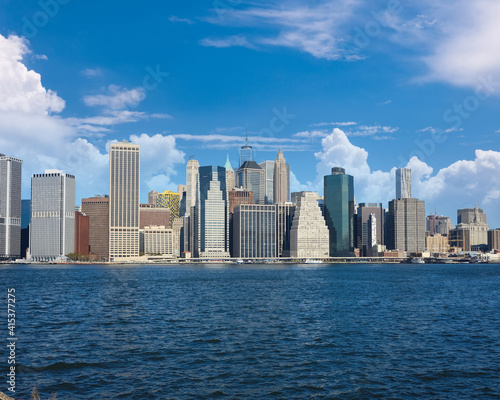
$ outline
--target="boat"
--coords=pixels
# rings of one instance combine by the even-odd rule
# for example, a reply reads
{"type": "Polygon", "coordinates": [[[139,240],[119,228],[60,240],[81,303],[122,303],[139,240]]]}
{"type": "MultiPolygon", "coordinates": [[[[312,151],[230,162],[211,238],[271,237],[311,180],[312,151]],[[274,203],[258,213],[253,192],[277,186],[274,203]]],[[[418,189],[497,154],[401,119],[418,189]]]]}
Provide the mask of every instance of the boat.
{"type": "Polygon", "coordinates": [[[241,259],[237,259],[236,262],[236,264],[244,264],[244,261],[241,259]]]}
{"type": "Polygon", "coordinates": [[[314,259],[306,259],[304,263],[307,264],[322,264],[323,262],[322,260],[314,259]]]}
{"type": "Polygon", "coordinates": [[[425,264],[425,261],[421,258],[412,258],[411,261],[411,263],[416,264],[425,264]]]}

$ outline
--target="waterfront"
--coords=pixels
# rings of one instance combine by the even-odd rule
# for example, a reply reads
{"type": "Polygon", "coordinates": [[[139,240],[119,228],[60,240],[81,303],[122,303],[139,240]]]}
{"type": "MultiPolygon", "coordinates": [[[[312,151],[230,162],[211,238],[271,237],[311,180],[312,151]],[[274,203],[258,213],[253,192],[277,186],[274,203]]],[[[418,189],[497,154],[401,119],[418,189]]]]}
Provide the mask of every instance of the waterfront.
{"type": "MultiPolygon", "coordinates": [[[[27,398],[34,382],[45,396],[57,391],[59,399],[95,399],[270,398],[283,399],[318,398],[360,399],[367,398],[498,398],[500,391],[499,375],[500,343],[500,265],[276,265],[212,265],[191,266],[60,266],[56,265],[0,266],[1,291],[16,288],[17,378],[16,398],[27,398]]],[[[2,348],[0,366],[6,372],[6,350],[2,348]]]]}

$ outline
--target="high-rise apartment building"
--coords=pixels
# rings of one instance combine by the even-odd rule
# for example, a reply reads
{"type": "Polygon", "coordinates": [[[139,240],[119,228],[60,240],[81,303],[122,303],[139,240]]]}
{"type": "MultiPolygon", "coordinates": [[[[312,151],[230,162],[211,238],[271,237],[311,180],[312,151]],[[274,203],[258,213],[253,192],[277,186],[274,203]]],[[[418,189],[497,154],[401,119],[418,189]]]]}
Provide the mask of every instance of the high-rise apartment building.
{"type": "Polygon", "coordinates": [[[109,242],[109,257],[111,261],[136,257],[139,257],[139,221],[140,187],[140,146],[124,140],[123,142],[115,143],[111,144],[110,151],[110,220],[109,227],[110,231],[109,242]]]}
{"type": "Polygon", "coordinates": [[[389,202],[388,226],[389,232],[389,243],[387,243],[387,249],[405,251],[409,254],[419,253],[424,251],[426,246],[425,237],[425,203],[415,198],[404,198],[402,199],[396,199],[389,202]]]}
{"type": "Polygon", "coordinates": [[[274,204],[274,171],[275,165],[274,161],[264,161],[258,164],[264,171],[264,204],[274,204]]]}
{"type": "Polygon", "coordinates": [[[186,175],[186,216],[190,216],[191,208],[196,205],[197,193],[197,187],[199,168],[199,162],[194,159],[190,159],[187,164],[186,175]]]}
{"type": "Polygon", "coordinates": [[[44,174],[33,174],[31,182],[31,216],[30,245],[31,259],[35,261],[50,261],[74,252],[75,238],[75,177],[58,170],[46,170],[44,174]]]}
{"type": "Polygon", "coordinates": [[[303,258],[328,258],[330,250],[330,246],[328,229],[320,209],[317,202],[317,193],[309,192],[301,192],[301,196],[298,199],[290,234],[290,257],[303,258]]]}
{"type": "Polygon", "coordinates": [[[265,204],[265,171],[254,161],[245,161],[237,171],[237,186],[246,190],[253,192],[253,199],[255,204],[265,204]]]}
{"type": "Polygon", "coordinates": [[[334,167],[331,175],[324,176],[324,198],[325,218],[327,222],[330,238],[330,256],[335,257],[346,257],[354,255],[354,181],[352,176],[345,174],[344,168],[334,167]]]}
{"type": "Polygon", "coordinates": [[[230,191],[235,188],[235,174],[234,170],[231,165],[229,158],[229,154],[228,153],[226,162],[224,166],[226,170],[226,185],[227,191],[230,191]]]}
{"type": "Polygon", "coordinates": [[[109,257],[109,225],[110,221],[109,212],[109,196],[105,195],[82,199],[81,208],[82,212],[86,214],[89,218],[89,240],[90,254],[95,255],[100,259],[107,260],[109,257]]]}
{"type": "Polygon", "coordinates": [[[21,254],[21,188],[22,166],[23,161],[14,157],[10,157],[0,154],[0,259],[11,259],[20,258],[21,254]]]}
{"type": "Polygon", "coordinates": [[[274,203],[281,204],[290,201],[290,166],[287,164],[280,147],[276,159],[274,163],[273,180],[273,199],[274,203]]]}
{"type": "Polygon", "coordinates": [[[373,246],[369,237],[370,228],[369,223],[369,219],[372,214],[374,215],[376,228],[376,234],[374,237],[376,244],[383,245],[384,243],[384,224],[383,220],[384,216],[384,210],[381,203],[359,203],[356,216],[357,222],[357,234],[356,247],[359,248],[362,256],[372,256],[368,254],[373,246]]]}
{"type": "MultiPolygon", "coordinates": [[[[162,193],[158,193],[156,201],[156,208],[168,208],[170,211],[170,221],[172,221],[176,218],[180,218],[180,194],[176,192],[169,191],[165,191],[162,193]]],[[[168,225],[165,226],[169,227],[168,225]]]]}
{"type": "Polygon", "coordinates": [[[198,181],[198,188],[199,187],[195,210],[195,219],[193,227],[193,231],[195,234],[195,256],[201,258],[208,258],[229,257],[229,217],[226,184],[226,168],[217,166],[205,166],[199,168],[198,181]]]}
{"type": "Polygon", "coordinates": [[[253,258],[273,259],[277,257],[276,214],[276,205],[249,205],[243,204],[235,207],[233,218],[233,256],[246,259],[253,258]]]}
{"type": "Polygon", "coordinates": [[[412,197],[412,180],[411,169],[405,168],[400,168],[396,170],[396,199],[403,199],[412,197]]]}

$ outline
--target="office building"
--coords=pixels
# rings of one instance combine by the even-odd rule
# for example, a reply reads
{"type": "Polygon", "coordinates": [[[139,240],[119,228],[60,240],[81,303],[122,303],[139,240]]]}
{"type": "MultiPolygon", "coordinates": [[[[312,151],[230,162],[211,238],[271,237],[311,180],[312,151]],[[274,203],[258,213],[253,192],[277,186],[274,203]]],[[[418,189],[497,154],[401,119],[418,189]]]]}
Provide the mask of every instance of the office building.
{"type": "Polygon", "coordinates": [[[250,205],[242,204],[235,207],[233,218],[233,256],[246,259],[256,258],[265,259],[273,259],[277,257],[276,222],[276,205],[250,205]]]}
{"type": "Polygon", "coordinates": [[[489,226],[487,222],[487,215],[480,209],[476,206],[472,209],[463,209],[457,210],[457,229],[469,231],[470,246],[484,245],[488,245],[488,234],[489,226]]]}
{"type": "Polygon", "coordinates": [[[325,218],[327,222],[330,238],[330,256],[335,257],[345,257],[354,256],[354,180],[352,176],[345,174],[344,168],[334,167],[331,175],[324,176],[324,196],[325,218]]]}
{"type": "Polygon", "coordinates": [[[235,173],[230,163],[229,158],[229,154],[227,154],[227,159],[225,164],[224,167],[226,171],[226,185],[227,191],[230,191],[235,188],[235,173]]]}
{"type": "Polygon", "coordinates": [[[253,192],[239,188],[235,188],[232,190],[228,191],[229,212],[233,214],[235,206],[242,204],[254,204],[253,196],[253,192]]]}
{"type": "Polygon", "coordinates": [[[454,228],[450,218],[443,216],[438,216],[436,212],[434,215],[427,216],[426,221],[426,226],[427,232],[431,235],[439,234],[442,235],[448,235],[448,232],[454,228]]]}
{"type": "Polygon", "coordinates": [[[123,142],[115,143],[111,144],[110,151],[110,220],[109,227],[110,231],[109,242],[109,257],[111,261],[134,258],[139,256],[139,217],[140,183],[140,146],[124,140],[123,142]]]}
{"type": "Polygon", "coordinates": [[[31,181],[31,213],[30,246],[31,260],[36,261],[51,261],[74,252],[75,238],[75,177],[58,170],[46,170],[44,174],[33,174],[31,181]]]}
{"type": "Polygon", "coordinates": [[[195,219],[192,232],[195,234],[195,257],[204,258],[220,258],[229,257],[229,217],[226,184],[226,168],[217,166],[205,166],[199,168],[198,181],[198,193],[195,210],[195,219]]]}
{"type": "Polygon", "coordinates": [[[159,193],[153,190],[148,193],[148,203],[151,204],[156,205],[156,200],[159,193]]]}
{"type": "Polygon", "coordinates": [[[0,154],[0,259],[16,259],[21,257],[21,194],[22,160],[0,154]]]}
{"type": "Polygon", "coordinates": [[[449,250],[449,244],[448,235],[442,235],[438,233],[431,236],[426,236],[426,250],[433,255],[438,255],[447,254],[449,250]]]}
{"type": "Polygon", "coordinates": [[[186,204],[187,190],[187,186],[185,185],[178,185],[178,192],[180,196],[180,204],[179,215],[180,217],[184,217],[186,213],[186,204]]]}
{"type": "Polygon", "coordinates": [[[275,165],[274,161],[264,161],[258,164],[263,170],[264,172],[264,204],[274,204],[274,173],[275,165]]]}
{"type": "Polygon", "coordinates": [[[376,243],[374,244],[383,245],[384,243],[384,210],[381,203],[359,203],[356,216],[357,224],[356,234],[357,233],[356,247],[360,249],[360,256],[371,256],[370,252],[373,246],[372,240],[369,237],[370,230],[375,224],[376,228],[376,234],[372,236],[376,243]],[[374,215],[374,223],[370,228],[369,223],[369,219],[372,214],[374,215]]]}
{"type": "Polygon", "coordinates": [[[495,251],[500,252],[500,229],[497,229],[493,230],[489,230],[488,233],[488,250],[491,251],[495,251]]]}
{"type": "Polygon", "coordinates": [[[89,242],[89,216],[81,212],[75,212],[75,238],[74,253],[81,255],[88,255],[90,247],[89,242]]]}
{"type": "Polygon", "coordinates": [[[290,166],[287,164],[280,147],[276,159],[274,163],[273,180],[273,195],[274,203],[281,204],[285,203],[290,201],[290,166]]]}
{"type": "Polygon", "coordinates": [[[470,234],[470,230],[459,229],[461,228],[457,227],[451,230],[448,235],[448,242],[450,251],[456,253],[464,251],[471,251],[470,234]]]}
{"type": "Polygon", "coordinates": [[[389,220],[388,226],[389,232],[389,242],[386,244],[388,249],[395,250],[405,251],[409,254],[413,254],[423,252],[426,246],[425,241],[425,203],[415,198],[405,198],[401,199],[396,199],[389,202],[389,212],[388,216],[389,220]]]}
{"type": "Polygon", "coordinates": [[[89,250],[90,254],[97,256],[98,259],[107,260],[109,256],[109,196],[106,195],[102,196],[97,196],[90,198],[86,198],[82,199],[81,208],[82,212],[88,216],[89,220],[89,250]]]}
{"type": "Polygon", "coordinates": [[[159,208],[149,204],[141,204],[139,210],[140,214],[139,218],[140,222],[140,229],[143,229],[147,226],[164,226],[170,228],[172,217],[171,213],[169,208],[159,208]]]}
{"type": "MultiPolygon", "coordinates": [[[[170,221],[174,221],[172,220],[180,217],[180,194],[172,191],[165,191],[157,195],[156,204],[156,208],[164,208],[162,209],[168,208],[170,211],[170,221]]],[[[170,225],[164,225],[168,227],[170,225]]]]}
{"type": "Polygon", "coordinates": [[[173,234],[173,230],[164,226],[148,226],[144,228],[144,254],[149,255],[157,255],[161,256],[174,257],[173,234]]]}
{"type": "Polygon", "coordinates": [[[396,170],[396,199],[403,199],[412,197],[412,180],[411,169],[405,168],[400,168],[396,170]]]}
{"type": "Polygon", "coordinates": [[[265,204],[265,171],[254,161],[245,161],[237,171],[237,186],[246,190],[253,192],[253,198],[255,204],[265,204]]]}
{"type": "Polygon", "coordinates": [[[330,250],[330,245],[328,228],[323,217],[317,202],[317,193],[309,192],[301,192],[297,203],[290,233],[290,257],[303,259],[306,258],[328,258],[330,250]]]}
{"type": "Polygon", "coordinates": [[[190,216],[191,208],[196,205],[197,193],[197,189],[199,166],[199,161],[192,159],[190,159],[187,164],[186,175],[186,216],[190,216]]]}
{"type": "Polygon", "coordinates": [[[182,249],[181,245],[182,241],[183,229],[183,225],[184,223],[183,218],[177,218],[172,221],[173,242],[173,253],[174,257],[179,258],[181,255],[182,249]]]}
{"type": "Polygon", "coordinates": [[[277,233],[277,249],[278,257],[290,257],[291,242],[291,238],[290,234],[293,220],[296,208],[296,205],[290,202],[285,202],[287,203],[276,204],[277,209],[276,211],[277,219],[276,223],[277,233]]]}
{"type": "Polygon", "coordinates": [[[29,234],[31,219],[31,199],[22,199],[21,202],[21,258],[28,258],[27,253],[29,246],[29,239],[30,235],[29,234]]]}

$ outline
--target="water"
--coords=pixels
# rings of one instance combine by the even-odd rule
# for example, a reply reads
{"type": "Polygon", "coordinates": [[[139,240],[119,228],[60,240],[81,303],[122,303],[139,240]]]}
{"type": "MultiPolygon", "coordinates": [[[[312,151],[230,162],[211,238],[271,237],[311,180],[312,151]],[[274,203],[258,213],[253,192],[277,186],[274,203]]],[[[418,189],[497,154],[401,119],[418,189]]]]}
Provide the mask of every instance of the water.
{"type": "MultiPolygon", "coordinates": [[[[332,266],[220,266],[206,267],[184,266],[0,266],[0,289],[4,300],[9,286],[16,289],[18,347],[16,353],[18,364],[16,399],[27,399],[35,382],[44,399],[56,391],[59,399],[372,399],[437,398],[441,399],[500,398],[500,265],[336,265],[332,266]]],[[[5,377],[7,352],[1,341],[0,366],[5,377]]],[[[6,320],[2,317],[0,338],[7,337],[6,320]]],[[[6,392],[7,384],[1,379],[0,391],[6,392]]]]}

